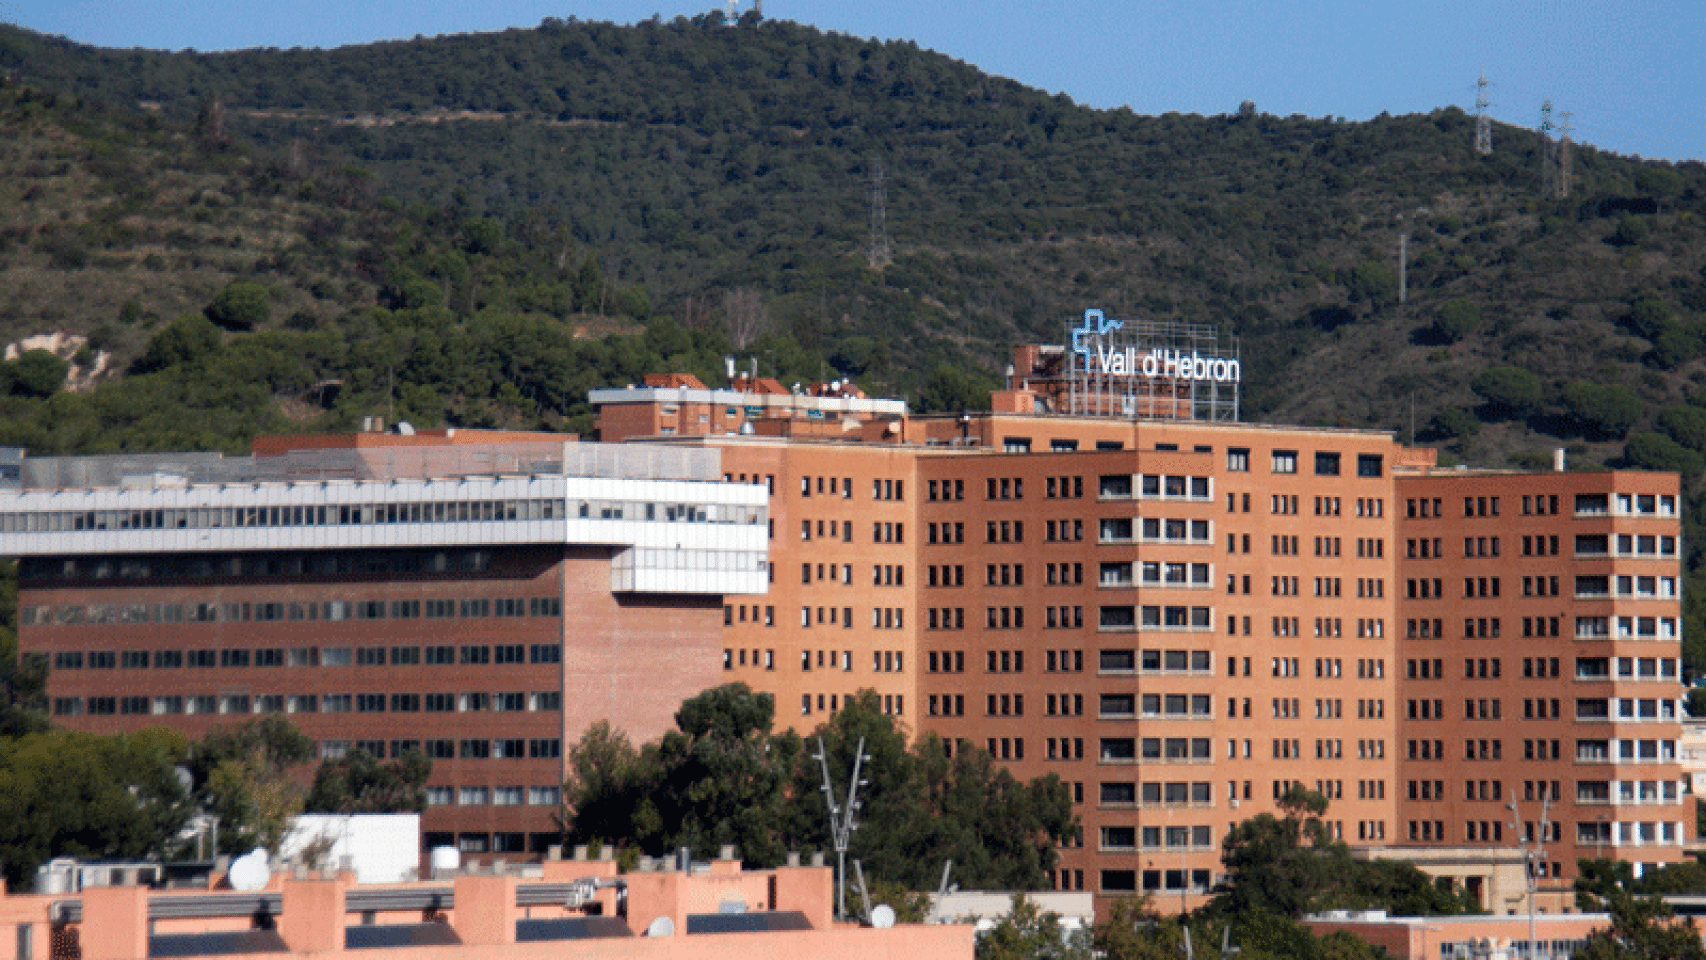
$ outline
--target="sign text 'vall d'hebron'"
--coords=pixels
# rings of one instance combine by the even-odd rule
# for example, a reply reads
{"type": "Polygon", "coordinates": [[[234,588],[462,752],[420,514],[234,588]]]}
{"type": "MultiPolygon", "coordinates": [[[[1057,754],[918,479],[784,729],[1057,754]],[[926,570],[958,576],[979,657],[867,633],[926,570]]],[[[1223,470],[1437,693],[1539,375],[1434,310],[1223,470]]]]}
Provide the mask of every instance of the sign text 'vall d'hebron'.
{"type": "Polygon", "coordinates": [[[1124,326],[1124,321],[1107,317],[1100,309],[1087,309],[1084,315],[1084,323],[1071,331],[1072,350],[1079,358],[1082,372],[1113,376],[1134,376],[1231,383],[1241,382],[1240,360],[1201,356],[1197,353],[1159,347],[1144,349],[1135,344],[1123,342],[1113,334],[1124,326]]]}

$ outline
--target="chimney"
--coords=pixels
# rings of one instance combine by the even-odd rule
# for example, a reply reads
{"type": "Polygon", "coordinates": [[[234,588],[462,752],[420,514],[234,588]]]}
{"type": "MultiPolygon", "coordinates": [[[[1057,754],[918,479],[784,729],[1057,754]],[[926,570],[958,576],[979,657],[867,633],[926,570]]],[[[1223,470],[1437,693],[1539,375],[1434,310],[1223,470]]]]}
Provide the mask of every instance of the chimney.
{"type": "Polygon", "coordinates": [[[1562,446],[1554,449],[1553,462],[1553,468],[1555,472],[1565,472],[1566,468],[1566,450],[1562,446]]]}

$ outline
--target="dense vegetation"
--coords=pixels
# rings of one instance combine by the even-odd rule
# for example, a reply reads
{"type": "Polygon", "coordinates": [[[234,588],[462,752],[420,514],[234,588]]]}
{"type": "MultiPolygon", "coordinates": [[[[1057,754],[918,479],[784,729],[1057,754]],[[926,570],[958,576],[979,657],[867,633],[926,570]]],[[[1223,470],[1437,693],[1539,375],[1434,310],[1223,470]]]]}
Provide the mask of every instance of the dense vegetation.
{"type": "MultiPolygon", "coordinates": [[[[786,331],[837,369],[883,392],[915,393],[940,361],[995,372],[1013,340],[1058,339],[1064,319],[1091,303],[1125,314],[1209,321],[1244,338],[1250,411],[1289,420],[1406,428],[1414,398],[1421,422],[1480,403],[1470,384],[1485,366],[1506,361],[1536,374],[1542,389],[1534,414],[1469,438],[1449,413],[1435,432],[1495,461],[1555,444],[1535,431],[1582,442],[1589,457],[1620,453],[1605,434],[1579,430],[1563,392],[1574,381],[1625,387],[1650,407],[1680,402],[1699,369],[1704,171],[1574,149],[1570,197],[1542,199],[1540,137],[1501,125],[1491,157],[1472,152],[1471,119],[1455,108],[1361,123],[1262,114],[1254,105],[1217,118],[1091,110],[997,78],[905,42],[877,43],[753,17],[731,30],[716,16],[626,26],[552,19],[538,28],[317,51],[258,50],[213,55],[92,49],[18,30],[0,30],[0,64],[27,81],[133,111],[144,103],[162,123],[254,147],[300,197],[392,196],[400,210],[427,204],[452,227],[489,218],[557,264],[559,284],[592,257],[617,290],[644,290],[619,309],[617,295],[507,299],[491,306],[541,315],[668,313],[685,327],[720,326],[739,349],[765,329],[786,331]],[[870,176],[884,169],[893,264],[867,267],[870,176]],[[1398,304],[1395,248],[1403,222],[1411,229],[1408,303],[1398,304]],[[1628,321],[1636,303],[1652,297],[1667,314],[1658,327],[1628,321]],[[1374,373],[1353,379],[1329,374],[1349,367],[1374,373]]],[[[419,262],[409,271],[438,282],[447,308],[473,314],[482,300],[477,271],[419,262]]]]}
{"type": "Polygon", "coordinates": [[[953,752],[933,734],[908,747],[906,734],[881,708],[879,697],[868,691],[853,699],[809,736],[773,731],[773,696],[733,684],[711,689],[681,704],[674,732],[637,748],[604,723],[590,728],[570,751],[564,825],[569,842],[613,844],[630,856],[666,854],[685,845],[704,857],[731,843],[749,866],[777,866],[787,851],[832,850],[818,751],[820,745],[842,804],[855,753],[863,742],[861,805],[848,856],[862,861],[867,875],[915,890],[932,889],[946,859],[954,860],[955,881],[971,889],[1041,889],[1047,885],[1059,843],[1074,829],[1071,801],[1065,784],[1052,774],[1026,783],[996,767],[987,753],[964,741],[953,752]]]}

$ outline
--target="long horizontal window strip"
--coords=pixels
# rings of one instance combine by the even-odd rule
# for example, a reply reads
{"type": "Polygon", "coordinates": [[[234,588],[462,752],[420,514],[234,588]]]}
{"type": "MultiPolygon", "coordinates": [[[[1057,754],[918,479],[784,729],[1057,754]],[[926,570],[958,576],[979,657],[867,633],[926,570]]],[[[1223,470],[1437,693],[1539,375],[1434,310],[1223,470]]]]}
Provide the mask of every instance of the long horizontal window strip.
{"type": "MultiPolygon", "coordinates": [[[[45,651],[55,671],[139,669],[170,670],[293,668],[391,667],[477,665],[553,665],[562,663],[561,643],[436,644],[394,644],[366,646],[316,646],[134,650],[86,649],[45,651]]],[[[428,711],[435,711],[434,694],[428,694],[428,711]]]]}
{"type": "Polygon", "coordinates": [[[313,505],[239,506],[81,510],[0,511],[0,534],[69,532],[348,526],[558,520],[566,518],[755,525],[767,514],[762,506],[548,498],[313,505]]]}
{"type": "Polygon", "coordinates": [[[199,555],[156,555],[26,558],[20,561],[19,579],[35,582],[75,582],[95,580],[157,581],[292,578],[346,578],[354,576],[428,576],[446,573],[486,573],[492,566],[492,552],[484,549],[431,549],[423,550],[380,550],[242,553],[214,553],[199,555]]]}
{"type": "Polygon", "coordinates": [[[318,621],[517,618],[554,618],[562,616],[561,597],[451,598],[392,600],[337,600],[298,602],[271,602],[267,601],[207,603],[30,605],[19,608],[20,623],[25,626],[318,621]]]}
{"type": "MultiPolygon", "coordinates": [[[[51,709],[54,716],[107,715],[230,715],[348,713],[479,713],[483,712],[554,713],[561,710],[560,691],[533,692],[501,692],[402,694],[395,693],[259,694],[222,694],[190,692],[151,696],[63,696],[52,698],[51,709]]],[[[560,748],[555,741],[537,740],[531,754],[536,758],[560,757],[560,748]]],[[[512,749],[499,753],[506,757],[527,756],[512,749]]]]}

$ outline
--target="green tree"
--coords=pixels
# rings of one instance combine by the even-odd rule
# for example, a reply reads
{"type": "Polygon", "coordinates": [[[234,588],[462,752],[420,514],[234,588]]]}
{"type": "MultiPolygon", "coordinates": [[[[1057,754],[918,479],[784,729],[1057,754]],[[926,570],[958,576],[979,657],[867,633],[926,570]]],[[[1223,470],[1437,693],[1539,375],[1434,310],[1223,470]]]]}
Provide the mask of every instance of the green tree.
{"type": "Polygon", "coordinates": [[[306,792],[295,771],[314,757],[316,745],[281,716],[268,716],[232,727],[217,726],[190,750],[189,767],[204,804],[221,819],[220,851],[242,853],[259,846],[275,853],[288,830],[290,818],[301,812],[306,792]]]}
{"type": "Polygon", "coordinates": [[[928,733],[915,745],[923,815],[913,814],[919,830],[911,840],[913,869],[923,875],[913,882],[929,883],[945,858],[955,859],[955,874],[964,885],[987,889],[1029,890],[1044,889],[1057,859],[1056,847],[1077,828],[1067,787],[1052,773],[1025,783],[995,764],[987,752],[966,740],[955,743],[950,756],[947,741],[928,733]]]}
{"type": "Polygon", "coordinates": [[[1706,452],[1706,410],[1694,405],[1683,405],[1668,408],[1661,412],[1657,421],[1659,428],[1671,439],[1690,450],[1706,452]]]}
{"type": "Polygon", "coordinates": [[[1443,408],[1431,418],[1423,436],[1436,439],[1447,439],[1465,443],[1473,439],[1480,431],[1482,423],[1472,412],[1463,408],[1454,406],[1443,408]]]}
{"type": "Polygon", "coordinates": [[[48,730],[45,689],[49,665],[48,657],[42,653],[24,653],[20,651],[17,638],[17,561],[0,559],[0,737],[15,737],[30,733],[39,733],[48,730]]]}
{"type": "Polygon", "coordinates": [[[1431,329],[1437,338],[1446,343],[1456,343],[1473,332],[1480,326],[1482,317],[1480,304],[1462,297],[1446,301],[1437,309],[1431,329]]]}
{"type": "Polygon", "coordinates": [[[31,879],[37,866],[55,857],[114,858],[166,857],[174,853],[173,842],[193,810],[173,768],[184,757],[188,746],[181,736],[157,727],[132,734],[106,736],[58,730],[0,738],[0,867],[8,884],[17,885],[31,879]]]}
{"type": "Polygon", "coordinates": [[[1367,303],[1373,310],[1396,302],[1398,279],[1394,270],[1388,264],[1376,262],[1366,262],[1358,265],[1346,275],[1344,283],[1348,296],[1353,303],[1367,303]]]}
{"type": "Polygon", "coordinates": [[[1394,913],[1445,915],[1465,913],[1474,907],[1467,898],[1438,888],[1429,877],[1411,865],[1393,862],[1355,860],[1344,843],[1333,839],[1322,819],[1328,804],[1323,796],[1295,784],[1279,801],[1281,817],[1264,813],[1236,825],[1223,841],[1223,859],[1228,871],[1228,886],[1212,903],[1211,912],[1220,916],[1270,915],[1292,920],[1321,909],[1386,909],[1394,913]]]}
{"type": "Polygon", "coordinates": [[[1648,221],[1642,217],[1632,214],[1625,214],[1619,221],[1610,239],[1611,243],[1617,246],[1636,247],[1645,243],[1651,233],[1648,221]]]}
{"type": "Polygon", "coordinates": [[[1688,689],[1685,702],[1685,708],[1690,717],[1696,719],[1706,719],[1706,688],[1696,686],[1688,689]]]}
{"type": "Polygon", "coordinates": [[[560,823],[567,841],[572,843],[619,842],[656,838],[663,828],[652,794],[662,779],[654,750],[644,754],[635,749],[623,733],[600,719],[587,729],[569,752],[560,823]]]}
{"type": "Polygon", "coordinates": [[[1625,447],[1624,458],[1631,466],[1643,469],[1673,471],[1689,475],[1698,474],[1706,465],[1706,460],[1701,453],[1683,446],[1664,434],[1650,431],[1640,431],[1629,434],[1625,447]]]}
{"type": "Polygon", "coordinates": [[[1563,389],[1561,399],[1570,416],[1584,433],[1595,438],[1614,439],[1623,437],[1640,418],[1645,408],[1638,395],[1628,388],[1620,385],[1606,385],[1584,382],[1573,382],[1563,389]]]}
{"type": "Polygon", "coordinates": [[[1632,304],[1624,322],[1637,334],[1650,341],[1655,340],[1662,334],[1674,327],[1676,322],[1670,305],[1658,297],[1644,296],[1632,304]]]}
{"type": "Polygon", "coordinates": [[[5,363],[5,372],[11,385],[10,389],[13,394],[31,397],[47,397],[64,387],[70,365],[48,350],[32,349],[23,352],[18,359],[5,363]]]}
{"type": "Polygon", "coordinates": [[[220,330],[203,316],[188,315],[172,321],[150,340],[142,353],[133,364],[133,372],[148,373],[202,360],[211,356],[220,346],[220,330]]]}
{"type": "Polygon", "coordinates": [[[1269,913],[1296,919],[1317,906],[1322,894],[1333,886],[1335,869],[1342,869],[1350,862],[1333,841],[1320,817],[1328,807],[1324,796],[1294,784],[1279,800],[1280,818],[1264,812],[1233,827],[1223,842],[1223,860],[1228,872],[1227,889],[1214,901],[1217,911],[1236,915],[1251,912],[1269,913]]]}
{"type": "Polygon", "coordinates": [[[989,409],[989,392],[992,387],[988,381],[973,372],[943,362],[932,369],[920,393],[919,412],[954,412],[984,410],[989,409]]]}
{"type": "Polygon", "coordinates": [[[1009,912],[1001,917],[990,929],[978,935],[975,950],[976,960],[1092,960],[1090,939],[1083,931],[1069,931],[1063,927],[1058,914],[1046,911],[1021,894],[1014,894],[1009,912]]]}
{"type": "Polygon", "coordinates": [[[432,762],[418,749],[407,750],[401,757],[387,763],[378,760],[365,750],[357,749],[340,758],[322,762],[302,806],[305,812],[350,813],[422,812],[426,806],[425,783],[431,772],[432,762]]]}
{"type": "Polygon", "coordinates": [[[226,286],[205,309],[205,314],[210,321],[228,330],[247,331],[263,325],[269,317],[272,309],[272,293],[265,286],[251,281],[233,281],[226,286]]]}
{"type": "Polygon", "coordinates": [[[1489,412],[1495,419],[1522,419],[1537,411],[1543,397],[1543,390],[1540,378],[1528,370],[1514,366],[1496,365],[1485,368],[1472,380],[1472,388],[1484,400],[1489,412]]]}
{"type": "Polygon", "coordinates": [[[775,831],[784,814],[786,774],[791,758],[772,753],[780,742],[770,735],[775,710],[772,694],[756,692],[737,682],[714,688],[685,701],[675,717],[677,729],[666,734],[656,749],[662,777],[654,796],[668,847],[650,846],[654,854],[678,846],[689,846],[697,856],[713,856],[721,845],[735,844],[744,863],[767,867],[782,862],[783,852],[775,831]]]}
{"type": "Polygon", "coordinates": [[[1706,960],[1706,949],[1692,918],[1684,918],[1682,922],[1674,922],[1674,912],[1660,896],[1638,896],[1620,888],[1608,890],[1597,908],[1611,913],[1610,929],[1595,931],[1574,955],[1578,960],[1706,960]]]}

